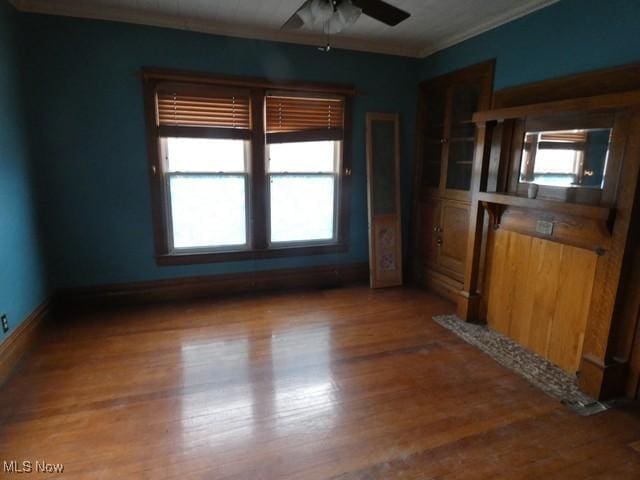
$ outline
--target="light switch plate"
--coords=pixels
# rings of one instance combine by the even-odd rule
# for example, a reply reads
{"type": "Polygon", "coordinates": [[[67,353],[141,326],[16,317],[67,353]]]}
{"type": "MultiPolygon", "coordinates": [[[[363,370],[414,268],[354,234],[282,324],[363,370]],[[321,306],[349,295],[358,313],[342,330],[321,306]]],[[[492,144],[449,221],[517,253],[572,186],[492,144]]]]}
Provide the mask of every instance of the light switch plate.
{"type": "Polygon", "coordinates": [[[536,225],[536,232],[544,235],[551,236],[553,233],[554,223],[549,221],[541,220],[537,220],[536,225]]]}

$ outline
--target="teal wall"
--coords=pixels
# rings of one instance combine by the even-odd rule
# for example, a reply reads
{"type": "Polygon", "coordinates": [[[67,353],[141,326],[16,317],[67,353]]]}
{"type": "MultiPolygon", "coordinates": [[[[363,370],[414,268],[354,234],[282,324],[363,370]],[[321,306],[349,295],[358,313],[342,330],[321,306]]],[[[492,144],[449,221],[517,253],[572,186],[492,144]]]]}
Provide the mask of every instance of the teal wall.
{"type": "MultiPolygon", "coordinates": [[[[6,2],[0,2],[0,312],[7,314],[10,324],[10,333],[45,299],[47,292],[35,212],[35,204],[30,178],[29,152],[25,126],[24,109],[21,103],[19,58],[18,15],[6,2]]],[[[0,331],[0,341],[7,337],[0,331]]]]}
{"type": "Polygon", "coordinates": [[[640,61],[640,0],[562,0],[555,4],[432,55],[421,61],[419,75],[421,79],[429,78],[489,59],[496,58],[495,87],[497,89],[598,69],[640,61]]]}
{"type": "Polygon", "coordinates": [[[26,75],[30,82],[31,133],[38,165],[37,174],[42,207],[47,212],[44,221],[49,261],[57,288],[177,277],[340,263],[367,262],[368,256],[365,157],[365,111],[400,112],[402,124],[402,154],[406,228],[409,215],[410,173],[412,156],[418,60],[391,56],[334,50],[327,54],[313,47],[215,36],[182,31],[117,23],[28,14],[23,17],[25,36],[25,55],[29,60],[26,75]],[[151,212],[140,74],[142,66],[166,67],[225,74],[262,76],[266,78],[354,84],[359,93],[354,102],[353,168],[350,251],[343,254],[159,268],[154,262],[151,212]]]}

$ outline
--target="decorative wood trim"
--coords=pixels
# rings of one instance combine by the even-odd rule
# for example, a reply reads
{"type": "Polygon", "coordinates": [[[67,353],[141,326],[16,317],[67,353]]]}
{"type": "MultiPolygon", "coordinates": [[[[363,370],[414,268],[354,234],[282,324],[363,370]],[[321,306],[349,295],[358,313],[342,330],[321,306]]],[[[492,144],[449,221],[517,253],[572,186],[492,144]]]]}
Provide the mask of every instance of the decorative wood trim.
{"type": "Polygon", "coordinates": [[[315,93],[330,93],[347,96],[355,96],[357,92],[354,86],[327,82],[315,82],[269,79],[258,77],[217,74],[188,70],[179,70],[146,66],[142,68],[143,80],[187,82],[222,86],[241,87],[255,89],[273,89],[299,91],[315,93]]]}
{"type": "Polygon", "coordinates": [[[346,253],[349,249],[348,245],[344,244],[329,244],[325,245],[316,245],[273,248],[265,248],[261,250],[253,250],[235,251],[212,253],[193,253],[162,255],[156,256],[156,263],[161,266],[183,265],[187,265],[207,263],[218,263],[231,261],[254,260],[272,258],[283,258],[301,256],[308,256],[339,253],[346,253]]]}
{"type": "Polygon", "coordinates": [[[424,273],[423,284],[426,287],[441,296],[453,302],[458,300],[462,287],[462,283],[452,278],[448,275],[444,275],[434,269],[430,269],[424,273]]]}
{"type": "Polygon", "coordinates": [[[489,162],[483,161],[490,156],[493,133],[496,123],[490,122],[478,126],[471,185],[472,199],[470,206],[470,216],[464,282],[458,301],[458,317],[464,320],[476,322],[480,320],[480,297],[479,288],[481,276],[484,267],[482,259],[484,250],[485,237],[484,226],[485,222],[484,209],[481,205],[481,201],[478,197],[479,192],[487,190],[489,167],[489,162]]]}
{"type": "Polygon", "coordinates": [[[356,263],[352,264],[284,269],[211,276],[204,276],[119,284],[106,285],[95,287],[60,290],[58,298],[62,306],[120,304],[129,304],[190,299],[233,294],[288,289],[332,287],[354,283],[365,283],[368,279],[369,271],[367,263],[356,263]]]}
{"type": "Polygon", "coordinates": [[[631,113],[620,177],[621,179],[616,202],[616,218],[614,223],[610,250],[607,255],[599,257],[598,261],[583,350],[582,374],[580,378],[580,387],[589,394],[599,399],[621,394],[624,390],[625,377],[620,373],[621,368],[602,368],[600,372],[591,365],[623,365],[626,371],[629,353],[622,350],[616,341],[621,335],[633,335],[632,331],[624,327],[625,323],[621,321],[622,315],[623,297],[625,293],[623,272],[624,260],[628,253],[629,238],[638,227],[637,215],[640,173],[640,109],[636,109],[631,113]]]}
{"type": "Polygon", "coordinates": [[[636,105],[640,105],[640,90],[629,91],[588,97],[574,98],[549,102],[527,105],[481,111],[477,112],[473,117],[474,122],[479,123],[509,119],[514,119],[523,118],[531,116],[542,116],[573,112],[586,111],[616,110],[614,109],[624,108],[636,105]]]}
{"type": "Polygon", "coordinates": [[[497,91],[494,95],[493,109],[512,107],[585,97],[636,90],[640,89],[640,64],[629,64],[590,72],[556,78],[534,83],[516,86],[497,91]]]}
{"type": "Polygon", "coordinates": [[[554,242],[590,250],[599,255],[604,255],[610,247],[611,239],[611,233],[605,221],[584,217],[576,216],[552,210],[523,208],[495,203],[482,202],[490,217],[490,224],[496,229],[504,229],[554,242]],[[553,224],[552,233],[537,232],[537,224],[540,220],[553,224]]]}
{"type": "Polygon", "coordinates": [[[50,315],[53,303],[52,299],[48,298],[35,309],[5,340],[0,345],[0,386],[4,383],[15,369],[22,357],[29,351],[38,335],[41,326],[50,315]]]}
{"type": "Polygon", "coordinates": [[[612,211],[611,207],[560,202],[551,200],[534,199],[513,195],[494,193],[479,192],[477,196],[478,200],[485,202],[509,206],[539,210],[582,217],[589,218],[606,222],[611,218],[612,211]]]}

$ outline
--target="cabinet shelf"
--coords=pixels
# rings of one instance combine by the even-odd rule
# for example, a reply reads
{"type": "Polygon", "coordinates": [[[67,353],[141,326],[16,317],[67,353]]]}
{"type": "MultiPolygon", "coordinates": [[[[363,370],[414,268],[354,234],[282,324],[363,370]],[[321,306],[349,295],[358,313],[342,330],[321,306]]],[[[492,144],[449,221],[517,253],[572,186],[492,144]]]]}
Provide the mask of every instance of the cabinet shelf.
{"type": "Polygon", "coordinates": [[[509,206],[547,211],[554,213],[570,215],[602,221],[608,221],[610,220],[613,209],[607,206],[590,205],[570,203],[551,200],[535,199],[508,194],[480,192],[476,197],[480,201],[505,206],[509,206]]]}

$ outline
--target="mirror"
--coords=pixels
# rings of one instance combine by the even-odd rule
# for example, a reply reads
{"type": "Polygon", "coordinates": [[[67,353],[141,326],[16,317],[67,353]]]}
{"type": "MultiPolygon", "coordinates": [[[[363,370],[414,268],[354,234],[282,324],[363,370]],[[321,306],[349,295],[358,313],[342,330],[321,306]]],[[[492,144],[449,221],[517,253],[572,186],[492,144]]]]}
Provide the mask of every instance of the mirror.
{"type": "Polygon", "coordinates": [[[524,138],[522,158],[520,173],[520,183],[533,183],[544,186],[567,187],[576,187],[602,189],[604,180],[611,136],[611,128],[541,131],[526,131],[524,138]]]}

